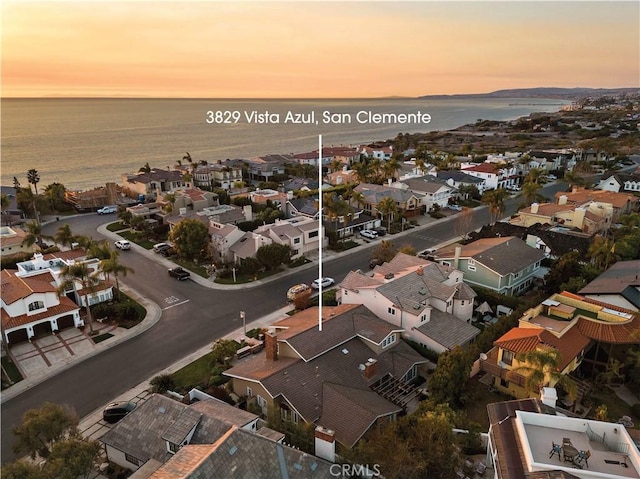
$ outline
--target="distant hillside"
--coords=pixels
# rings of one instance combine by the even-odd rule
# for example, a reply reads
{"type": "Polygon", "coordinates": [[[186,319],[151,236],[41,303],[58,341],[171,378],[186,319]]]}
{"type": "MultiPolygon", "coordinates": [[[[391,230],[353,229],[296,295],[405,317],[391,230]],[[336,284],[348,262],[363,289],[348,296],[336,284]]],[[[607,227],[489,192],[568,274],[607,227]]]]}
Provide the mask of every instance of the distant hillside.
{"type": "Polygon", "coordinates": [[[536,88],[499,90],[490,93],[470,94],[442,95],[429,95],[418,97],[422,99],[471,98],[532,98],[559,99],[574,100],[585,97],[604,96],[609,96],[623,94],[640,94],[640,88],[618,88],[614,89],[590,88],[566,88],[544,87],[536,88]]]}

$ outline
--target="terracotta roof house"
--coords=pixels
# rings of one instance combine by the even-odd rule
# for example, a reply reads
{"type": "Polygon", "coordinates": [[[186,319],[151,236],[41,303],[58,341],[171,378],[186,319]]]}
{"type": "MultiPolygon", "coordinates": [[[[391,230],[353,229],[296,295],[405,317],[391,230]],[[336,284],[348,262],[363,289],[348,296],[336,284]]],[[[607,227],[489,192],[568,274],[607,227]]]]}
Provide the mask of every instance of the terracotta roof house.
{"type": "Polygon", "coordinates": [[[613,215],[613,206],[609,203],[589,202],[580,206],[577,206],[566,203],[566,198],[561,197],[558,204],[550,203],[534,203],[530,206],[519,211],[517,216],[509,221],[517,225],[527,227],[538,223],[545,224],[560,225],[576,229],[585,233],[592,235],[599,232],[605,231],[611,226],[613,215]]]}
{"type": "Polygon", "coordinates": [[[123,467],[137,471],[135,477],[161,479],[165,478],[222,477],[228,478],[265,477],[326,477],[330,462],[301,452],[270,439],[258,430],[258,417],[251,413],[238,409],[211,397],[204,397],[188,405],[155,393],[142,403],[100,438],[109,460],[123,467]]]}
{"type": "Polygon", "coordinates": [[[264,415],[276,413],[285,421],[312,423],[334,432],[336,441],[346,447],[352,447],[375,423],[388,421],[411,406],[419,393],[410,383],[418,374],[418,366],[427,361],[399,338],[401,329],[378,318],[362,305],[342,305],[322,308],[322,331],[318,326],[318,308],[309,308],[289,318],[274,323],[271,330],[265,334],[265,354],[255,355],[243,360],[223,373],[232,378],[234,392],[239,395],[245,395],[260,407],[264,415]]]}
{"type": "Polygon", "coordinates": [[[349,169],[345,166],[343,169],[329,173],[326,175],[328,183],[335,186],[340,185],[354,183],[358,182],[358,176],[356,171],[349,169]]]}
{"type": "Polygon", "coordinates": [[[385,198],[392,198],[395,202],[399,213],[408,216],[416,216],[424,213],[424,204],[425,196],[411,191],[389,186],[365,183],[361,183],[353,190],[362,193],[365,201],[364,211],[372,216],[377,216],[379,213],[376,206],[385,198]]]}
{"type": "Polygon", "coordinates": [[[629,344],[639,341],[634,336],[634,331],[640,330],[640,316],[631,311],[609,304],[566,292],[552,296],[533,308],[527,310],[519,320],[519,326],[510,330],[494,342],[494,347],[480,362],[480,369],[492,375],[492,384],[497,388],[516,397],[526,397],[528,393],[524,387],[526,376],[514,370],[523,364],[517,360],[518,354],[537,350],[554,349],[559,353],[560,361],[558,371],[562,374],[568,374],[575,370],[584,362],[592,366],[606,364],[607,347],[600,351],[602,345],[629,344]]]}
{"type": "MultiPolygon", "coordinates": [[[[219,206],[218,194],[208,191],[202,190],[199,188],[186,188],[184,189],[177,190],[173,193],[175,199],[172,205],[172,211],[177,214],[182,212],[186,213],[191,211],[196,212],[201,211],[206,208],[215,207],[219,206]]],[[[165,196],[162,201],[167,201],[165,196]]]]}
{"type": "Polygon", "coordinates": [[[251,192],[250,191],[249,196],[252,202],[256,203],[263,204],[267,203],[267,201],[271,201],[275,205],[279,205],[284,203],[288,200],[290,195],[286,193],[270,189],[258,189],[251,192]]]}
{"type": "Polygon", "coordinates": [[[398,253],[391,261],[375,267],[371,274],[365,274],[361,271],[351,271],[339,285],[339,290],[336,294],[337,301],[342,304],[363,304],[380,318],[403,330],[404,336],[436,352],[447,351],[459,345],[464,346],[470,343],[481,331],[468,323],[473,313],[473,303],[476,293],[463,282],[463,274],[456,269],[402,253],[398,253]]]}
{"type": "Polygon", "coordinates": [[[555,196],[559,204],[570,204],[580,206],[584,206],[592,202],[606,205],[610,204],[613,209],[613,216],[612,221],[615,222],[621,215],[630,213],[638,210],[639,202],[639,198],[629,193],[619,193],[606,190],[588,190],[581,188],[574,187],[572,192],[558,192],[555,196]]]}
{"type": "Polygon", "coordinates": [[[378,147],[370,146],[362,146],[358,147],[358,152],[366,157],[375,158],[379,160],[389,160],[393,154],[393,146],[389,145],[390,146],[382,146],[378,147]]]}
{"type": "Polygon", "coordinates": [[[631,261],[620,261],[615,263],[583,288],[578,293],[583,296],[634,311],[640,311],[640,260],[633,260],[631,261]]]}
{"type": "Polygon", "coordinates": [[[111,300],[113,296],[112,286],[98,271],[99,260],[95,259],[87,259],[83,249],[43,255],[37,252],[31,260],[17,263],[18,270],[1,270],[1,302],[2,340],[6,344],[13,344],[30,339],[39,334],[51,334],[65,328],[84,326],[84,320],[80,315],[80,308],[85,306],[85,300],[92,304],[111,300]],[[74,287],[67,290],[66,295],[58,296],[58,288],[63,282],[62,274],[64,266],[83,261],[99,280],[92,292],[83,290],[80,282],[76,281],[74,287]]]}
{"type": "Polygon", "coordinates": [[[502,294],[518,294],[528,289],[532,284],[535,278],[541,275],[540,268],[541,262],[545,255],[540,249],[533,248],[517,237],[511,236],[483,238],[464,245],[456,244],[450,245],[437,251],[434,256],[434,260],[440,264],[458,269],[464,273],[464,281],[469,284],[491,289],[502,294]]]}
{"type": "Polygon", "coordinates": [[[500,166],[499,164],[490,162],[478,163],[480,164],[470,163],[462,163],[460,167],[463,172],[481,179],[485,181],[485,189],[496,189],[516,185],[518,179],[515,167],[500,166]]]}
{"type": "Polygon", "coordinates": [[[19,227],[0,226],[0,245],[2,258],[21,253],[32,253],[34,249],[34,245],[29,246],[21,244],[26,236],[26,232],[19,227]]]}
{"type": "Polygon", "coordinates": [[[457,190],[446,182],[431,175],[426,175],[421,177],[404,179],[400,181],[392,183],[392,187],[400,188],[418,194],[422,196],[422,204],[426,211],[432,211],[436,205],[444,209],[449,203],[449,201],[455,194],[457,190]]]}
{"type": "Polygon", "coordinates": [[[487,472],[489,476],[506,479],[588,479],[595,478],[610,479],[626,477],[633,478],[640,477],[640,454],[626,428],[620,424],[567,416],[557,411],[552,398],[546,398],[543,393],[542,399],[525,399],[488,404],[487,409],[490,424],[487,449],[487,472]],[[567,441],[576,451],[589,451],[589,460],[565,460],[565,451],[553,452],[553,443],[561,446],[567,441]]]}

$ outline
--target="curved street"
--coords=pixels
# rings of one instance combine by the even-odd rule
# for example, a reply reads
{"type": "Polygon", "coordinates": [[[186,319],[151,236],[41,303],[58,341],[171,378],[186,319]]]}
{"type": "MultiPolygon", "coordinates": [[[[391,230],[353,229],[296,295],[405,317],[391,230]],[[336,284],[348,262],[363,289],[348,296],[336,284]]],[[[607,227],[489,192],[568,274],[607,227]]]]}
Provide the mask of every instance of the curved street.
{"type": "MultiPolygon", "coordinates": [[[[244,289],[229,289],[205,287],[194,281],[178,281],[168,276],[163,260],[139,252],[134,249],[121,253],[120,260],[136,271],[120,280],[163,309],[157,324],[145,332],[65,370],[2,404],[2,462],[13,460],[13,426],[20,423],[22,416],[27,410],[39,407],[44,402],[68,404],[82,417],[101,407],[107,402],[193,352],[238,328],[239,310],[246,311],[247,323],[284,306],[286,291],[292,284],[311,281],[318,276],[314,267],[305,268],[244,289]],[[169,297],[177,297],[182,304],[166,309],[169,297]]],[[[420,250],[455,238],[455,215],[448,219],[443,219],[398,235],[384,237],[399,245],[410,243],[420,250]]],[[[323,275],[341,280],[351,269],[368,269],[372,244],[323,260],[323,275]]],[[[97,239],[106,238],[97,232],[97,227],[105,222],[102,216],[91,214],[65,219],[75,234],[89,235],[97,239]]],[[[468,230],[478,229],[490,220],[486,206],[472,210],[472,223],[468,230]]],[[[544,194],[550,198],[557,191],[566,189],[566,183],[554,183],[544,187],[544,194]]],[[[507,200],[505,215],[513,214],[519,201],[518,197],[507,200]]],[[[47,224],[44,229],[46,234],[54,234],[63,221],[47,224]]]]}

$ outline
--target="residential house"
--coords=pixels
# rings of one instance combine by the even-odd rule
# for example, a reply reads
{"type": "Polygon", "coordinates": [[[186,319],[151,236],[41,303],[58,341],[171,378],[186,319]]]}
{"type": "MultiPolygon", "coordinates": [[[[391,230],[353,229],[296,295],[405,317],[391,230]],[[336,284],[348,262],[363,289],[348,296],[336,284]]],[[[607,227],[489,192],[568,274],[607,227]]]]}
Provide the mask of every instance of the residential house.
{"type": "Polygon", "coordinates": [[[568,204],[578,206],[583,206],[591,202],[599,204],[610,204],[613,210],[612,217],[613,223],[622,215],[637,211],[639,203],[638,198],[632,194],[624,193],[618,193],[606,190],[590,190],[574,187],[572,192],[559,192],[555,194],[558,204],[568,204]]]}
{"type": "Polygon", "coordinates": [[[476,187],[481,195],[486,188],[486,180],[480,177],[471,175],[459,170],[444,170],[442,171],[438,171],[436,175],[438,179],[445,181],[450,186],[458,190],[461,187],[476,187]]]}
{"type": "Polygon", "coordinates": [[[411,191],[393,187],[389,185],[380,185],[365,183],[361,183],[353,190],[362,193],[365,201],[364,211],[372,216],[379,216],[377,205],[385,198],[391,197],[395,202],[398,213],[404,216],[408,217],[420,215],[424,212],[424,203],[425,196],[411,191]]]}
{"type": "Polygon", "coordinates": [[[373,217],[362,210],[354,208],[352,213],[346,215],[332,216],[325,214],[323,216],[323,226],[327,232],[335,232],[337,238],[345,238],[352,235],[361,230],[377,228],[381,225],[381,220],[373,217]]]}
{"type": "Polygon", "coordinates": [[[258,227],[254,233],[270,238],[276,244],[280,244],[289,246],[291,250],[291,259],[297,259],[309,253],[313,253],[318,252],[321,246],[326,247],[328,243],[324,233],[324,229],[319,230],[319,225],[317,220],[303,217],[296,217],[283,220],[278,220],[273,224],[266,224],[258,227]]]}
{"type": "Polygon", "coordinates": [[[329,184],[335,186],[347,184],[357,183],[359,180],[358,176],[355,170],[348,169],[345,165],[341,170],[338,170],[327,174],[326,176],[329,184]]]}
{"type": "Polygon", "coordinates": [[[33,253],[34,245],[28,246],[22,244],[27,234],[24,230],[18,227],[0,226],[0,240],[1,256],[4,258],[13,255],[23,253],[33,253]]]}
{"type": "Polygon", "coordinates": [[[619,192],[640,193],[640,173],[635,172],[630,174],[616,173],[609,175],[601,180],[598,185],[598,189],[619,193],[619,192]]]}
{"type": "MultiPolygon", "coordinates": [[[[518,327],[512,329],[496,340],[492,349],[480,360],[480,368],[491,375],[493,386],[516,397],[527,397],[530,393],[526,388],[526,372],[517,370],[521,366],[528,366],[518,355],[534,351],[551,348],[559,353],[558,373],[569,374],[585,363],[590,372],[607,364],[611,345],[634,343],[633,332],[640,328],[640,317],[629,310],[571,293],[564,292],[552,296],[533,308],[528,309],[519,320],[518,327]]],[[[552,388],[555,384],[555,378],[548,378],[549,384],[543,384],[552,388]]]]}
{"type": "Polygon", "coordinates": [[[495,163],[486,162],[481,164],[467,163],[461,163],[461,170],[465,173],[484,180],[485,184],[485,189],[489,190],[493,189],[504,188],[517,185],[518,177],[515,166],[501,166],[495,163]]]}
{"type": "Polygon", "coordinates": [[[318,150],[310,152],[295,154],[293,156],[296,162],[300,164],[312,165],[313,166],[318,167],[320,161],[321,161],[322,166],[327,166],[333,161],[333,156],[325,149],[323,149],[322,154],[322,158],[320,159],[320,155],[318,150]]]}
{"type": "Polygon", "coordinates": [[[230,161],[207,165],[198,165],[193,172],[193,180],[195,186],[209,188],[219,187],[229,191],[236,184],[243,181],[243,172],[242,167],[230,161]]]}
{"type": "Polygon", "coordinates": [[[248,175],[250,180],[257,181],[273,181],[274,176],[285,174],[285,164],[295,163],[295,158],[291,155],[285,155],[273,154],[252,158],[244,161],[248,167],[248,175]]]}
{"type": "Polygon", "coordinates": [[[141,479],[163,479],[183,477],[217,477],[242,478],[265,474],[271,477],[279,477],[282,472],[292,477],[328,477],[326,473],[330,463],[317,457],[304,454],[271,439],[267,428],[259,428],[258,416],[239,409],[199,392],[197,402],[193,398],[189,405],[158,394],[152,395],[109,430],[100,438],[109,461],[136,472],[134,476],[141,479]]]}
{"type": "Polygon", "coordinates": [[[285,205],[285,213],[287,218],[289,218],[301,216],[317,220],[319,219],[319,199],[317,195],[312,197],[289,198],[285,205]]]}
{"type": "Polygon", "coordinates": [[[393,152],[393,146],[389,145],[387,146],[360,146],[358,149],[359,154],[363,155],[368,158],[373,158],[377,159],[381,161],[385,161],[391,159],[393,152]]]}
{"type": "Polygon", "coordinates": [[[486,463],[488,476],[503,479],[587,479],[593,478],[610,479],[640,477],[640,453],[626,428],[621,424],[598,421],[577,417],[569,417],[557,409],[552,398],[546,398],[543,394],[543,399],[524,399],[488,404],[487,409],[490,427],[489,428],[486,463]],[[565,460],[562,449],[554,453],[553,444],[562,445],[566,440],[576,451],[589,451],[590,457],[585,462],[565,460]]]}
{"type": "Polygon", "coordinates": [[[523,240],[513,236],[482,238],[465,245],[456,244],[450,245],[437,251],[434,256],[434,261],[446,266],[450,266],[464,273],[464,281],[471,285],[478,286],[496,291],[502,294],[510,294],[517,295],[529,289],[535,278],[540,276],[540,269],[541,261],[545,256],[543,252],[526,244],[523,240]]]}
{"type": "MultiPolygon", "coordinates": [[[[198,188],[190,188],[178,190],[173,193],[174,199],[172,206],[172,212],[185,214],[190,211],[196,212],[204,210],[206,208],[219,206],[219,200],[217,194],[209,191],[205,191],[198,188]]],[[[165,194],[164,201],[167,201],[165,194]]]]}
{"type": "Polygon", "coordinates": [[[249,193],[250,198],[253,203],[261,204],[265,204],[270,201],[274,206],[278,206],[286,202],[293,195],[291,194],[285,193],[270,189],[258,189],[249,193]]]}
{"type": "Polygon", "coordinates": [[[233,263],[238,264],[243,260],[249,258],[255,258],[257,252],[260,247],[272,244],[273,240],[269,237],[250,231],[244,233],[234,244],[230,246],[228,250],[233,263]]]}
{"type": "Polygon", "coordinates": [[[317,180],[301,177],[294,177],[284,183],[284,191],[288,192],[291,191],[308,191],[317,190],[319,187],[319,183],[317,180]]]}
{"type": "Polygon", "coordinates": [[[1,302],[2,340],[7,344],[12,344],[30,339],[40,334],[51,334],[68,327],[81,327],[85,324],[79,309],[85,306],[85,299],[91,305],[101,302],[111,300],[113,296],[112,285],[104,279],[98,270],[99,259],[87,259],[84,250],[72,250],[63,252],[47,254],[36,253],[31,260],[21,262],[17,264],[17,270],[1,270],[1,302]],[[88,267],[101,281],[89,291],[85,291],[79,281],[75,281],[74,287],[67,289],[64,295],[59,296],[58,289],[65,279],[62,276],[63,268],[76,262],[85,262],[88,267]]]}
{"type": "Polygon", "coordinates": [[[251,206],[247,205],[243,207],[239,207],[234,205],[224,205],[206,207],[199,211],[182,212],[181,214],[168,216],[164,218],[164,222],[172,228],[181,221],[188,218],[192,219],[196,219],[200,221],[208,227],[211,221],[220,224],[225,224],[236,225],[241,222],[252,220],[252,213],[251,206]]]}
{"type": "Polygon", "coordinates": [[[90,190],[80,191],[65,190],[65,201],[73,206],[75,210],[80,212],[85,211],[94,211],[104,206],[117,204],[123,202],[122,195],[122,190],[120,186],[114,183],[107,182],[104,187],[98,187],[90,190]]]}
{"type": "Polygon", "coordinates": [[[414,405],[419,392],[410,382],[418,375],[418,366],[428,362],[399,338],[403,330],[378,318],[362,305],[344,305],[322,308],[322,330],[319,329],[319,308],[310,308],[273,324],[271,330],[265,334],[264,354],[252,355],[222,373],[232,378],[232,386],[235,394],[248,397],[249,401],[258,405],[264,415],[277,414],[286,422],[314,424],[335,432],[335,440],[345,447],[352,448],[373,425],[391,420],[414,405]]]}
{"type": "Polygon", "coordinates": [[[140,195],[148,196],[150,195],[158,197],[163,193],[168,192],[173,192],[180,188],[191,188],[190,182],[184,181],[182,172],[175,170],[153,168],[148,172],[140,172],[132,174],[122,174],[122,189],[124,193],[131,197],[136,198],[140,195]]]}
{"type": "Polygon", "coordinates": [[[452,349],[457,346],[467,346],[481,331],[468,323],[473,313],[473,303],[476,293],[463,282],[463,273],[449,266],[445,266],[399,252],[391,261],[375,267],[371,274],[365,274],[361,271],[352,271],[340,282],[336,300],[341,304],[362,304],[372,311],[376,316],[403,330],[403,336],[427,348],[439,353],[452,349]]]}
{"type": "Polygon", "coordinates": [[[215,261],[226,262],[230,262],[233,258],[230,249],[232,246],[244,236],[244,231],[240,230],[236,225],[216,222],[217,221],[210,220],[208,234],[211,239],[212,251],[215,261]]]}
{"type": "Polygon", "coordinates": [[[633,311],[640,311],[640,260],[633,260],[631,261],[618,261],[579,291],[579,294],[588,298],[600,301],[633,311]]]}
{"type": "Polygon", "coordinates": [[[435,208],[444,208],[449,204],[449,200],[455,195],[456,190],[444,181],[437,178],[431,175],[426,175],[421,177],[404,179],[400,181],[392,183],[390,186],[413,192],[422,196],[422,204],[426,212],[431,211],[435,208]]]}
{"type": "Polygon", "coordinates": [[[558,204],[548,203],[534,203],[530,206],[519,211],[517,216],[510,220],[511,224],[527,227],[537,223],[544,224],[561,225],[578,230],[591,235],[600,232],[606,231],[611,225],[613,214],[613,208],[610,203],[590,202],[580,206],[571,205],[565,202],[561,197],[558,204]]]}

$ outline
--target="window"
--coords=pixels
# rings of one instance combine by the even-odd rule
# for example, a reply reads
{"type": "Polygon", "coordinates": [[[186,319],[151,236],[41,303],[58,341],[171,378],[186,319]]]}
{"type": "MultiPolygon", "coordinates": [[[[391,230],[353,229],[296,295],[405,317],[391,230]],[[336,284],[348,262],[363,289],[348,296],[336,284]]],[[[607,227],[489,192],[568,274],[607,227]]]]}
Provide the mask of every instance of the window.
{"type": "Polygon", "coordinates": [[[513,352],[507,350],[503,350],[502,358],[502,362],[503,362],[508,365],[512,365],[514,354],[513,352]]]}
{"type": "Polygon", "coordinates": [[[251,387],[247,387],[247,396],[249,397],[253,396],[253,392],[251,387]]]}
{"type": "Polygon", "coordinates": [[[465,305],[465,301],[463,299],[461,302],[461,306],[464,306],[465,305]]]}
{"type": "Polygon", "coordinates": [[[299,244],[300,242],[300,238],[294,238],[293,243],[295,244],[299,244]]]}
{"type": "Polygon", "coordinates": [[[125,460],[130,463],[135,465],[138,466],[140,465],[140,461],[136,458],[135,457],[130,455],[130,454],[125,453],[125,460]]]}
{"type": "Polygon", "coordinates": [[[473,258],[469,258],[471,259],[468,259],[468,265],[471,266],[475,266],[475,260],[473,258]]]}
{"type": "Polygon", "coordinates": [[[507,380],[503,379],[500,380],[500,385],[503,387],[508,389],[509,387],[509,382],[507,380]]]}
{"type": "Polygon", "coordinates": [[[518,279],[516,278],[520,277],[521,272],[515,272],[517,273],[513,273],[513,279],[518,279]]]}
{"type": "Polygon", "coordinates": [[[43,309],[44,307],[44,303],[41,301],[34,301],[28,305],[28,309],[31,313],[31,311],[35,311],[39,309],[43,309]]]}
{"type": "Polygon", "coordinates": [[[469,271],[476,271],[476,267],[472,265],[469,263],[467,267],[469,271]]]}
{"type": "Polygon", "coordinates": [[[317,230],[315,231],[313,231],[309,232],[309,238],[313,238],[318,237],[319,233],[317,230]]]}
{"type": "Polygon", "coordinates": [[[394,334],[392,334],[386,338],[382,341],[382,347],[385,348],[391,344],[395,343],[396,341],[396,335],[394,334]]]}
{"type": "Polygon", "coordinates": [[[451,266],[451,263],[448,261],[442,261],[442,265],[447,266],[451,266]]]}
{"type": "Polygon", "coordinates": [[[392,315],[395,315],[395,309],[392,307],[388,307],[388,313],[392,315]]]}
{"type": "Polygon", "coordinates": [[[420,316],[420,321],[421,323],[426,321],[427,320],[427,316],[428,315],[424,314],[420,316]]]}
{"type": "Polygon", "coordinates": [[[169,452],[173,453],[173,454],[177,453],[180,448],[181,447],[177,444],[167,441],[168,448],[169,452]]]}

